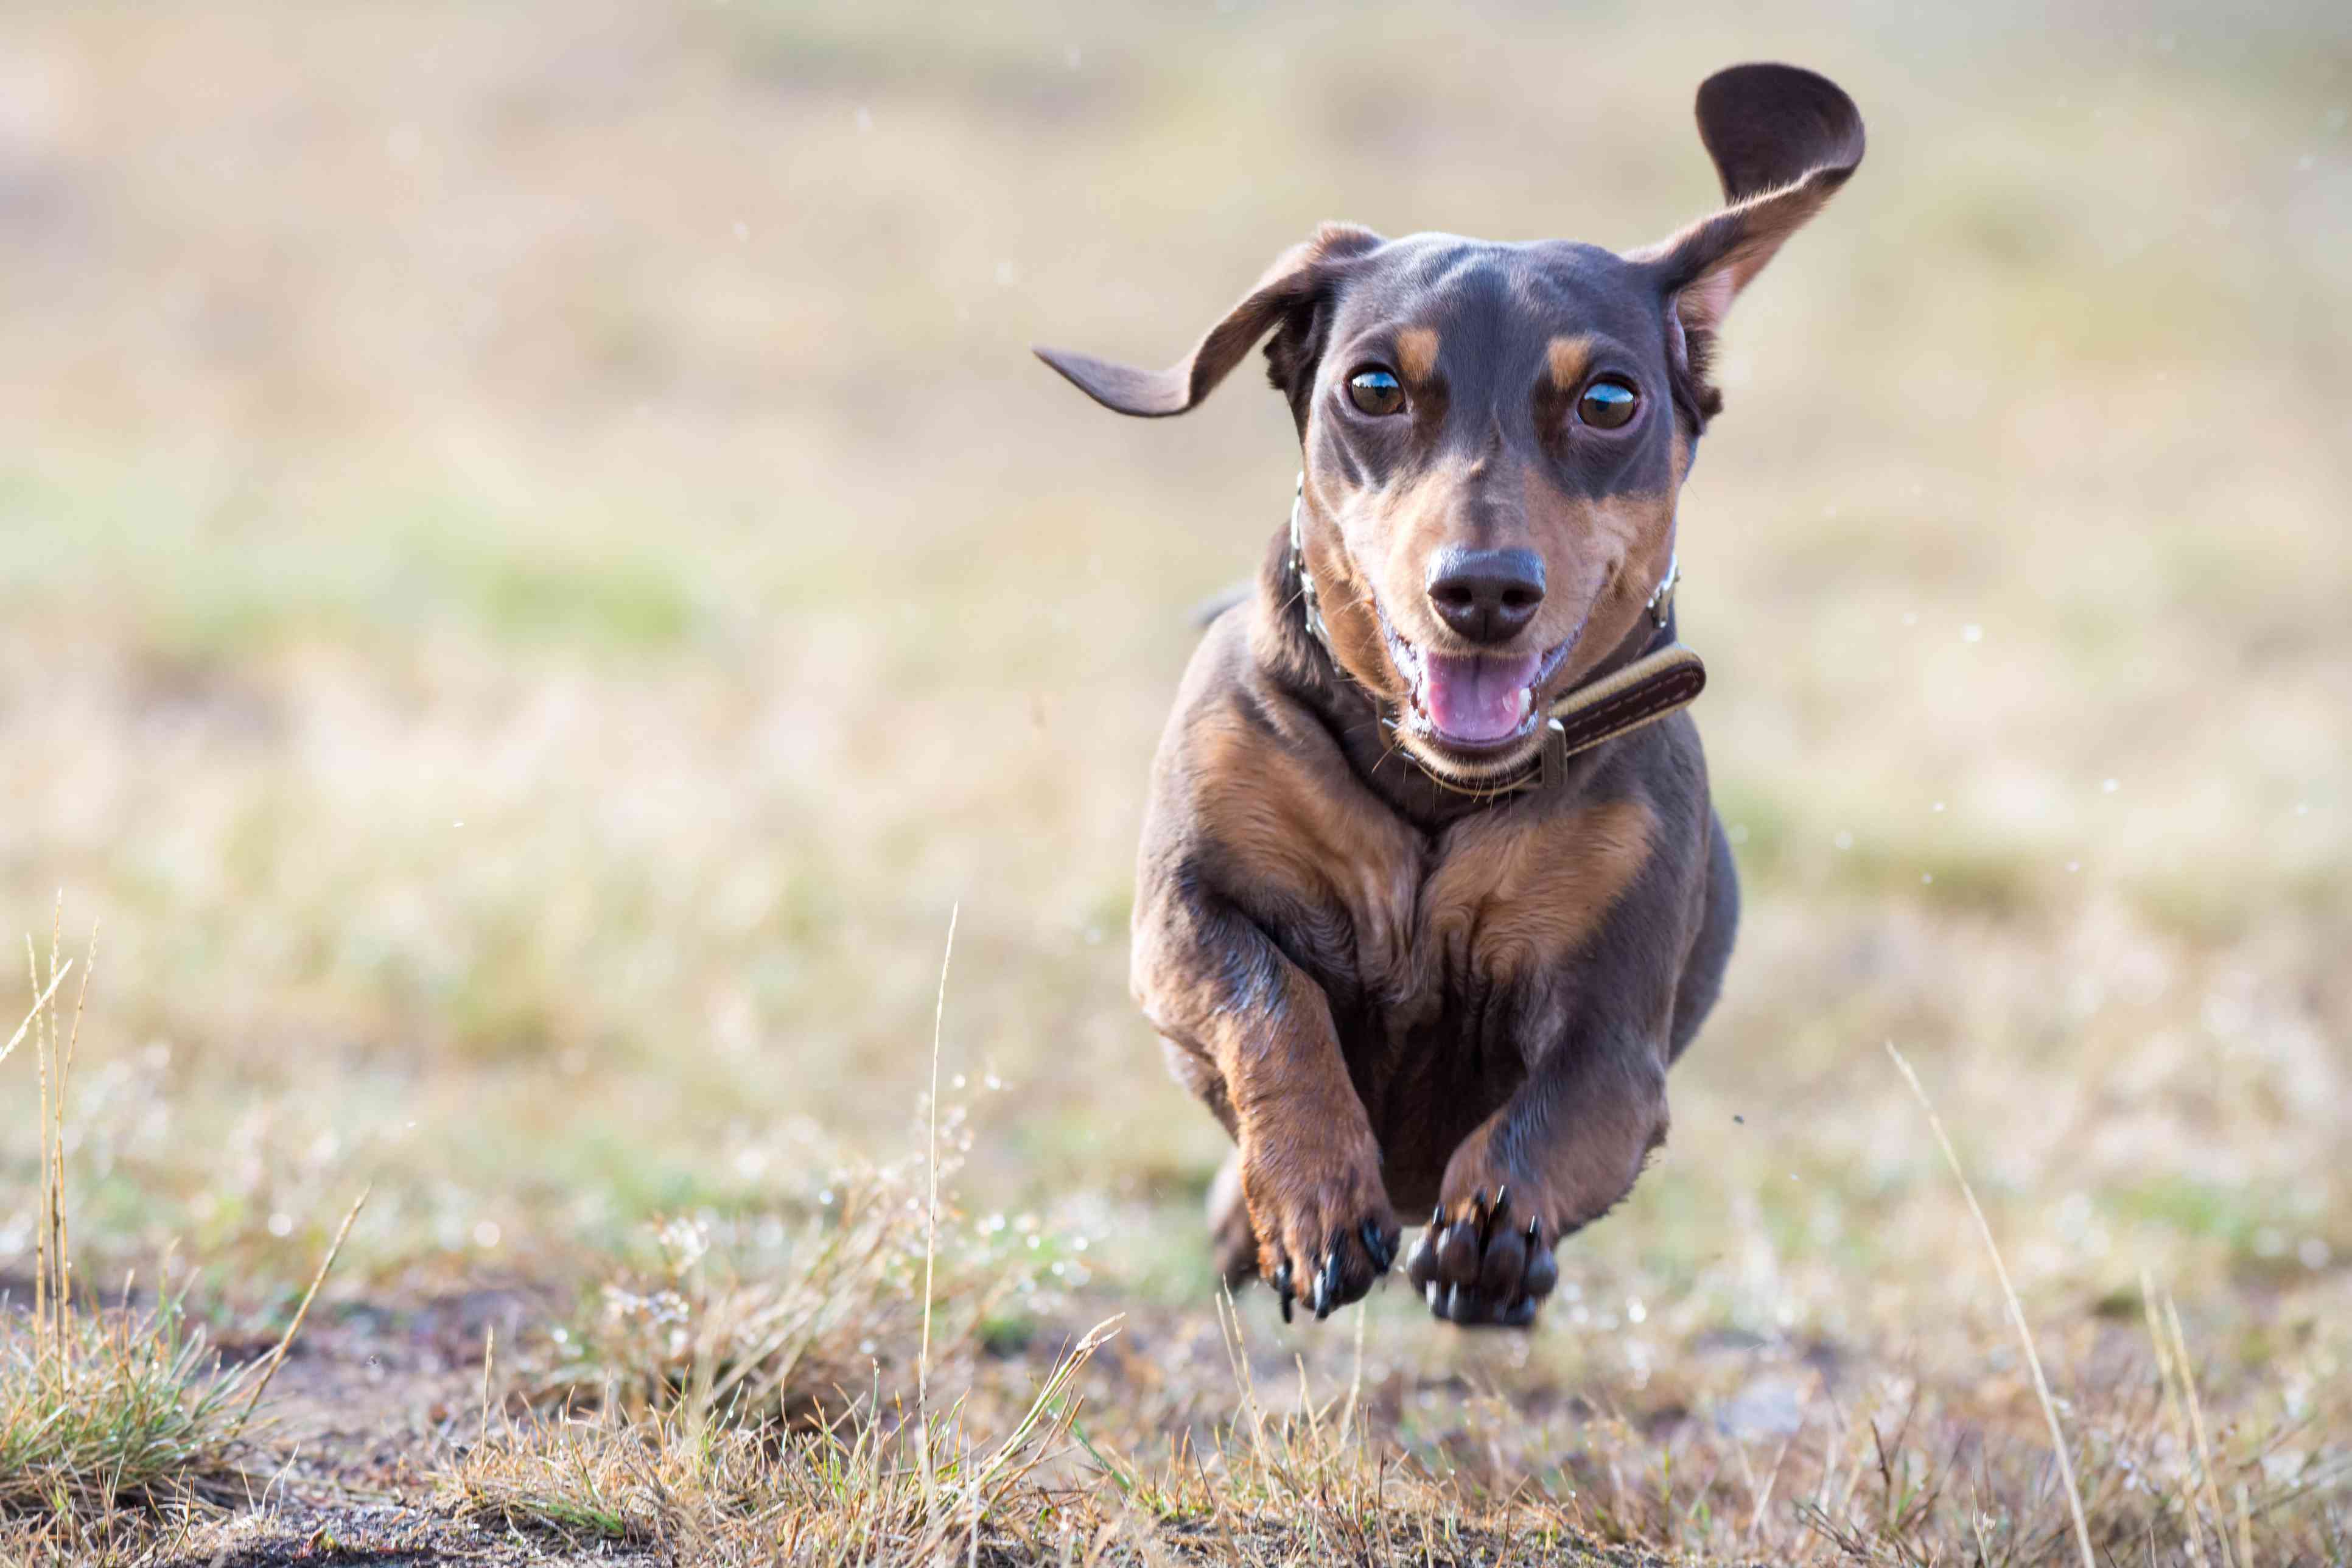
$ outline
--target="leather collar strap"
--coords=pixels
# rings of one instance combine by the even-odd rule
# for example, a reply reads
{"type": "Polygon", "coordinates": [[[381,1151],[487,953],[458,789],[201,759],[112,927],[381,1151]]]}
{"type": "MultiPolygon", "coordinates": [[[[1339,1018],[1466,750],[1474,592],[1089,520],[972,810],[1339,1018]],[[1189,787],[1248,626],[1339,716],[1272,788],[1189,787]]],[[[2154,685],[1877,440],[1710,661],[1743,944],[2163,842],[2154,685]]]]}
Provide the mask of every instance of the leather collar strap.
{"type": "MultiPolygon", "coordinates": [[[[1672,611],[1681,573],[1676,556],[1645,605],[1653,635],[1643,651],[1632,661],[1574,687],[1548,704],[1547,733],[1536,765],[1508,779],[1468,783],[1449,779],[1425,767],[1421,769],[1433,782],[1454,793],[1481,797],[1502,797],[1561,783],[1570,758],[1664,718],[1693,702],[1706,687],[1706,670],[1698,655],[1674,639],[1672,611]]],[[[1301,474],[1291,513],[1289,562],[1308,633],[1328,656],[1331,652],[1328,630],[1305,560],[1302,520],[1304,478],[1301,474]]]]}

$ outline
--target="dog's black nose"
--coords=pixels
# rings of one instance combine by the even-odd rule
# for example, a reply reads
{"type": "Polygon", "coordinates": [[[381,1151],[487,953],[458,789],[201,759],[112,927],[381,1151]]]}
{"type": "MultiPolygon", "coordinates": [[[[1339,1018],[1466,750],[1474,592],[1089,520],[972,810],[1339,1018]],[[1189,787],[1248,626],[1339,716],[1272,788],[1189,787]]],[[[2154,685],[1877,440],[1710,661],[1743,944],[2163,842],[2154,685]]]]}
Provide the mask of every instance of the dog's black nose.
{"type": "Polygon", "coordinates": [[[1427,593],[1437,616],[1458,635],[1472,643],[1492,645],[1508,640],[1532,619],[1545,595],[1545,570],[1542,556],[1528,549],[1470,550],[1456,548],[1439,552],[1431,561],[1427,574],[1427,593]]]}

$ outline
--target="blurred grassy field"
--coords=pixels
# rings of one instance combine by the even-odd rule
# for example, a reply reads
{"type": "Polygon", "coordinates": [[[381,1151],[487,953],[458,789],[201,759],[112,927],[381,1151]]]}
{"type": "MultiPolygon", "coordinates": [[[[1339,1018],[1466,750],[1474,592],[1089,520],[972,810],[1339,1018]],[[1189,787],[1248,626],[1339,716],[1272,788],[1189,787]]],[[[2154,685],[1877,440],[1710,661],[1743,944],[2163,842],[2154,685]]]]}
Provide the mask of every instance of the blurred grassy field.
{"type": "MultiPolygon", "coordinates": [[[[376,1188],[334,1291],[343,1299],[591,1276],[661,1215],[755,1213],[805,1201],[836,1162],[912,1150],[949,910],[961,907],[942,1058],[973,1120],[959,1199],[971,1215],[1036,1215],[1071,1296],[1212,1324],[1197,1205],[1223,1140],[1170,1081],[1125,993],[1125,923],[1145,766],[1191,640],[1186,607],[1254,567],[1296,467],[1287,419],[1250,374],[1179,424],[1104,416],[1026,357],[1034,339],[1160,363],[1318,220],[1636,246],[1706,209],[1715,192],[1686,109],[1697,79],[1730,59],[1784,57],[1839,79],[1870,121],[1869,163],[1742,303],[1726,351],[1727,405],[1685,496],[1685,631],[1714,673],[1699,718],[1750,900],[1725,1003],[1675,1078],[1675,1141],[1629,1204],[1564,1258],[1564,1294],[1534,1342],[1462,1340],[1384,1292],[1367,1331],[1400,1436],[1439,1439],[1538,1386],[1568,1400],[1491,1468],[1536,1477],[1576,1444],[1642,1473],[1726,1432],[1805,1449],[1907,1395],[1973,1432],[2039,1430],[1989,1267],[1885,1041],[1916,1063],[1970,1166],[2069,1409],[2097,1429],[2146,1349],[2140,1278],[2176,1296],[2226,1444],[2259,1497],[2327,1483],[2252,1522],[2292,1543],[2340,1512],[2352,1432],[2352,24],[2334,6],[1680,8],[736,5],[9,7],[0,39],[0,903],[27,930],[104,924],[76,1126],[86,1247],[127,1264],[174,1239],[232,1313],[299,1289],[350,1191],[376,1188]]],[[[31,1240],[31,1077],[9,1067],[0,1131],[0,1273],[22,1270],[31,1240]]],[[[1252,1329],[1318,1377],[1346,1362],[1343,1332],[1283,1334],[1252,1300],[1252,1329]]],[[[1644,1539],[1717,1549],[1740,1539],[1670,1505],[1629,1511],[1644,1539]]]]}

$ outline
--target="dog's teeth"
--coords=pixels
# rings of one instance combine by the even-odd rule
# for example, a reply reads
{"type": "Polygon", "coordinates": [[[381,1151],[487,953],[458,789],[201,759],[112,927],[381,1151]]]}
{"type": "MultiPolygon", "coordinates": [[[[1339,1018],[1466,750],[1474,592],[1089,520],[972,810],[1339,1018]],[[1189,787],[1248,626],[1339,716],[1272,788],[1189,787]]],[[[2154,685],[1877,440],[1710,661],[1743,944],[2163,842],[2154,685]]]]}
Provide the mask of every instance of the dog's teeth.
{"type": "Polygon", "coordinates": [[[1532,688],[1524,687],[1519,689],[1518,717],[1522,721],[1532,712],[1534,702],[1534,693],[1532,688]]]}

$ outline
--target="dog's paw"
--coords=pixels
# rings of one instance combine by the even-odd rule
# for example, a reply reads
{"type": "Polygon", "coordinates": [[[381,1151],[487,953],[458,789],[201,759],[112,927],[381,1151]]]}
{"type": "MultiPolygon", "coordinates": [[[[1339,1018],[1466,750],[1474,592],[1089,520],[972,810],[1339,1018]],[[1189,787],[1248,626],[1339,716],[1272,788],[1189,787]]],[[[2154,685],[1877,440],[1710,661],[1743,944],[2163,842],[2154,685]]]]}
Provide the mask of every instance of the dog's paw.
{"type": "Polygon", "coordinates": [[[1294,1303],[1304,1304],[1319,1321],[1339,1307],[1361,1299],[1393,1263],[1402,1238],[1378,1172],[1377,1156],[1367,1137],[1366,1147],[1344,1156],[1316,1158],[1275,1148],[1244,1151],[1241,1173],[1251,1225],[1258,1239],[1257,1273],[1276,1289],[1285,1321],[1292,1321],[1294,1303]]]}
{"type": "Polygon", "coordinates": [[[1483,1187],[1451,1215],[1442,1202],[1407,1261],[1407,1277],[1437,1318],[1465,1326],[1526,1327],[1558,1282],[1558,1264],[1541,1218],[1515,1215],[1508,1188],[1497,1189],[1491,1205],[1483,1187]]]}

